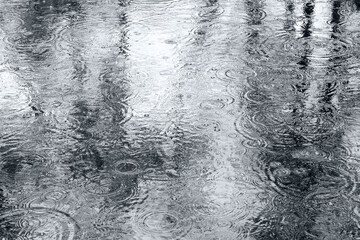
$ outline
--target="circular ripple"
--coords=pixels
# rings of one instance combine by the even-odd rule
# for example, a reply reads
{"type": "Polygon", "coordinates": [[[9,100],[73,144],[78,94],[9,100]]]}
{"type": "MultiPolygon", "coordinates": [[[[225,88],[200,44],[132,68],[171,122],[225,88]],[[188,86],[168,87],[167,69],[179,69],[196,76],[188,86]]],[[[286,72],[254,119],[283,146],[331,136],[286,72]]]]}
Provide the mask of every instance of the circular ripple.
{"type": "Polygon", "coordinates": [[[42,198],[46,200],[61,201],[67,198],[68,196],[68,192],[64,190],[52,190],[47,192],[42,195],[42,198]]]}
{"type": "Polygon", "coordinates": [[[227,218],[225,219],[233,218],[240,219],[244,219],[249,213],[246,205],[247,199],[243,193],[239,193],[238,195],[224,194],[216,194],[216,197],[202,198],[197,199],[191,206],[191,209],[197,214],[213,218],[220,219],[227,218]]]}
{"type": "Polygon", "coordinates": [[[308,51],[312,52],[312,51],[314,47],[310,45],[310,40],[305,38],[295,38],[297,39],[291,38],[289,38],[282,42],[282,49],[290,53],[292,53],[301,57],[304,52],[308,51]]]}
{"type": "Polygon", "coordinates": [[[183,211],[179,211],[165,210],[154,210],[156,211],[140,213],[136,215],[134,219],[138,231],[146,235],[151,234],[149,235],[155,236],[159,239],[182,239],[191,230],[192,226],[192,221],[186,216],[182,215],[183,211]]]}
{"type": "Polygon", "coordinates": [[[323,55],[315,55],[310,58],[316,59],[329,58],[343,56],[347,55],[351,55],[353,47],[353,42],[349,39],[340,38],[336,39],[324,39],[324,37],[317,37],[316,39],[312,38],[289,38],[284,41],[282,47],[288,54],[292,54],[296,56],[303,56],[305,52],[313,52],[314,49],[325,49],[322,51],[323,55]]]}
{"type": "Polygon", "coordinates": [[[116,19],[107,18],[108,21],[104,21],[102,17],[86,18],[82,16],[79,21],[70,21],[65,24],[57,33],[58,37],[56,47],[69,53],[70,55],[69,49],[80,49],[84,47],[84,45],[91,45],[94,51],[94,54],[103,54],[104,51],[110,50],[115,51],[119,51],[119,43],[123,42],[124,35],[122,27],[117,24],[119,23],[110,24],[116,19]],[[69,23],[72,22],[73,24],[69,23]]]}
{"type": "MultiPolygon", "coordinates": [[[[129,86],[126,82],[114,83],[109,82],[111,81],[106,80],[106,82],[101,84],[101,92],[106,102],[111,105],[118,105],[119,102],[125,104],[125,102],[131,99],[136,98],[137,94],[134,89],[129,86]]],[[[119,75],[115,75],[114,78],[123,78],[123,76],[119,75]]]]}
{"type": "Polygon", "coordinates": [[[149,78],[149,73],[148,73],[145,71],[139,69],[135,69],[131,68],[133,69],[126,70],[126,77],[127,77],[129,82],[130,82],[136,86],[138,87],[142,87],[146,86],[146,83],[149,78]]]}
{"type": "Polygon", "coordinates": [[[280,127],[284,127],[289,120],[289,115],[287,110],[286,109],[287,106],[283,107],[265,106],[263,107],[258,107],[258,109],[254,112],[253,112],[250,120],[254,125],[257,129],[265,130],[275,132],[273,128],[280,127]]]}
{"type": "Polygon", "coordinates": [[[55,41],[56,37],[55,33],[49,33],[41,35],[43,37],[34,36],[32,35],[37,35],[33,32],[27,31],[22,31],[15,35],[9,35],[3,40],[6,44],[6,49],[10,51],[14,51],[27,52],[31,51],[33,57],[34,56],[39,56],[44,54],[48,52],[51,45],[51,43],[55,41]]]}
{"type": "Polygon", "coordinates": [[[219,71],[215,74],[221,79],[238,80],[244,79],[242,78],[246,77],[251,76],[256,76],[256,72],[251,69],[246,67],[241,67],[243,68],[231,69],[230,69],[219,71]]]}
{"type": "Polygon", "coordinates": [[[206,37],[208,33],[211,29],[212,28],[212,24],[207,24],[209,25],[204,25],[198,26],[191,30],[191,34],[193,39],[197,41],[204,40],[206,37]]]}
{"type": "Polygon", "coordinates": [[[269,95],[267,95],[262,91],[260,91],[256,89],[251,89],[247,91],[246,91],[243,96],[246,101],[257,104],[261,104],[266,102],[270,100],[269,97],[269,95]]]}
{"type": "Polygon", "coordinates": [[[117,173],[124,175],[136,175],[140,173],[141,171],[139,164],[136,161],[129,159],[127,160],[120,161],[116,163],[114,168],[117,173]]]}
{"type": "MultiPolygon", "coordinates": [[[[107,102],[110,107],[114,110],[115,114],[116,122],[118,125],[122,125],[129,121],[132,118],[133,114],[131,106],[126,103],[114,102],[109,102],[111,101],[107,102]]],[[[107,112],[106,115],[104,112],[104,114],[100,119],[108,124],[113,125],[114,118],[114,114],[111,114],[111,112],[107,112]]]]}
{"type": "Polygon", "coordinates": [[[194,126],[195,130],[212,130],[216,132],[219,132],[221,129],[221,123],[217,121],[209,119],[203,118],[195,122],[191,125],[194,126]]]}
{"type": "Polygon", "coordinates": [[[284,91],[279,94],[291,92],[294,88],[309,83],[306,81],[304,81],[305,76],[301,73],[296,73],[296,69],[290,69],[292,68],[286,69],[284,68],[280,70],[276,69],[270,69],[264,70],[266,69],[260,70],[265,74],[256,76],[251,76],[247,77],[246,81],[250,88],[254,90],[263,91],[272,91],[271,94],[278,94],[277,91],[284,91]],[[293,85],[288,84],[284,84],[284,80],[289,81],[289,80],[297,82],[293,85]]]}
{"type": "Polygon", "coordinates": [[[240,86],[242,85],[238,85],[234,83],[231,83],[227,84],[226,88],[226,92],[235,99],[234,100],[234,102],[236,98],[237,99],[241,96],[241,92],[243,88],[243,87],[240,86]]]}
{"type": "Polygon", "coordinates": [[[109,175],[96,175],[98,176],[94,176],[86,181],[85,185],[85,189],[88,193],[100,196],[105,196],[116,195],[117,193],[122,191],[124,187],[123,183],[120,182],[120,183],[116,181],[116,178],[109,175]]]}
{"type": "Polygon", "coordinates": [[[4,32],[10,32],[12,33],[18,29],[20,29],[23,25],[24,27],[24,21],[19,14],[13,12],[12,14],[11,12],[11,17],[3,19],[2,18],[2,23],[0,27],[4,32]]]}
{"type": "Polygon", "coordinates": [[[208,7],[204,7],[199,11],[198,16],[202,18],[208,18],[217,17],[223,14],[225,10],[224,9],[224,8],[217,4],[216,5],[208,7]]]}
{"type": "MultiPolygon", "coordinates": [[[[243,66],[236,66],[236,68],[233,67],[234,63],[228,63],[222,64],[219,68],[218,63],[215,67],[210,67],[207,71],[207,76],[208,74],[210,78],[215,78],[228,82],[233,82],[234,80],[239,81],[244,80],[248,77],[252,76],[252,77],[256,76],[256,72],[254,70],[247,66],[243,63],[243,66]]],[[[238,61],[237,59],[237,65],[238,63],[239,59],[238,61]]]]}
{"type": "Polygon", "coordinates": [[[73,219],[67,214],[63,212],[44,208],[32,208],[30,209],[20,209],[0,212],[0,225],[2,229],[2,237],[5,239],[33,239],[42,240],[40,239],[49,240],[68,240],[79,239],[79,228],[74,219],[73,219]]]}
{"type": "Polygon", "coordinates": [[[150,28],[143,24],[138,22],[130,22],[132,23],[128,23],[124,30],[126,37],[131,40],[135,42],[138,42],[143,40],[148,37],[149,34],[151,33],[150,28]]]}
{"type": "Polygon", "coordinates": [[[355,177],[352,173],[341,168],[341,166],[334,166],[327,162],[321,162],[314,160],[289,158],[271,162],[265,166],[265,171],[268,178],[274,185],[275,189],[282,194],[298,197],[308,196],[306,198],[310,200],[321,201],[327,200],[341,195],[342,194],[351,194],[356,188],[356,181],[355,177]]]}
{"type": "Polygon", "coordinates": [[[294,120],[295,123],[290,127],[292,131],[298,135],[303,137],[306,141],[313,142],[322,141],[328,138],[333,136],[342,129],[344,128],[344,121],[338,116],[332,116],[334,117],[319,114],[318,116],[307,116],[303,118],[295,119],[294,120]]]}
{"type": "Polygon", "coordinates": [[[110,175],[97,175],[88,179],[85,183],[84,188],[88,194],[94,196],[105,197],[109,197],[116,198],[117,203],[127,201],[131,199],[137,195],[137,186],[131,180],[116,178],[110,175]]]}
{"type": "Polygon", "coordinates": [[[169,169],[165,170],[161,169],[149,168],[144,173],[142,177],[144,180],[159,181],[170,181],[174,179],[175,178],[179,178],[180,176],[180,175],[177,171],[173,169],[169,169]]]}
{"type": "Polygon", "coordinates": [[[264,138],[260,137],[257,131],[259,128],[258,126],[254,125],[254,123],[245,116],[241,115],[241,116],[237,118],[234,124],[235,125],[235,129],[239,134],[245,138],[242,143],[245,147],[250,148],[264,148],[268,145],[264,138]]]}
{"type": "Polygon", "coordinates": [[[68,199],[68,192],[64,190],[51,190],[41,194],[40,193],[27,198],[21,201],[19,204],[22,208],[35,208],[39,207],[42,208],[57,209],[61,209],[61,206],[64,200],[68,199]]]}
{"type": "Polygon", "coordinates": [[[266,18],[267,14],[262,8],[249,8],[247,11],[247,16],[244,18],[249,22],[247,23],[258,25],[262,20],[266,18]]]}

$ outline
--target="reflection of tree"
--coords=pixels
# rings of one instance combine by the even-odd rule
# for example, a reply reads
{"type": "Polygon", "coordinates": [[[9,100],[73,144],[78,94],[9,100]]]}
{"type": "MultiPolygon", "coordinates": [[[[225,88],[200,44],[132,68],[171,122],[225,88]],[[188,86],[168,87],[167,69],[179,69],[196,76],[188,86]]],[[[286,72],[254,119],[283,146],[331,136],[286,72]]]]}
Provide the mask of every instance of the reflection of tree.
{"type": "MultiPolygon", "coordinates": [[[[258,164],[264,172],[263,180],[276,192],[276,196],[268,209],[264,209],[262,213],[254,219],[249,234],[258,239],[330,239],[328,236],[347,239],[359,236],[356,225],[349,216],[351,211],[345,205],[351,204],[347,197],[352,193],[354,186],[354,174],[349,165],[341,160],[346,157],[342,147],[343,125],[344,118],[337,106],[341,88],[337,82],[340,76],[347,78],[346,63],[346,57],[339,53],[337,47],[338,41],[344,41],[344,30],[341,26],[339,12],[342,6],[341,1],[332,1],[331,32],[329,42],[329,49],[324,56],[315,54],[313,44],[314,39],[313,34],[316,30],[312,29],[312,18],[314,14],[314,2],[310,1],[304,4],[303,15],[302,38],[297,44],[302,44],[303,50],[299,55],[298,69],[293,69],[303,74],[302,82],[296,82],[285,78],[293,78],[294,74],[288,75],[283,69],[282,74],[277,74],[278,82],[273,79],[275,70],[261,66],[256,68],[258,74],[257,79],[251,81],[252,90],[264,97],[267,101],[248,102],[247,113],[254,122],[255,131],[264,130],[258,135],[268,143],[258,156],[258,164]],[[312,60],[317,61],[316,57],[327,58],[326,72],[318,72],[324,69],[323,65],[313,65],[312,60]],[[332,225],[332,230],[326,225],[331,225],[333,221],[340,221],[339,225],[332,225]],[[274,85],[269,89],[267,81],[274,85]],[[338,211],[337,215],[328,212],[338,211]],[[283,91],[278,93],[273,90],[283,91]]],[[[259,47],[261,30],[250,36],[250,48],[259,47]]],[[[253,53],[249,51],[249,61],[261,59],[253,53]]],[[[287,21],[285,30],[292,29],[287,21]]],[[[276,55],[271,57],[276,60],[276,55]]],[[[253,17],[250,11],[249,16],[253,17]]]]}
{"type": "MultiPolygon", "coordinates": [[[[4,121],[13,121],[22,126],[21,132],[17,134],[11,134],[2,139],[10,143],[1,147],[1,167],[0,207],[2,214],[10,213],[12,209],[8,208],[20,203],[7,199],[14,194],[19,196],[18,192],[27,195],[34,187],[30,184],[38,184],[39,177],[43,172],[44,158],[38,154],[45,155],[42,143],[47,141],[43,139],[45,134],[42,127],[44,110],[40,109],[40,101],[43,101],[42,95],[45,95],[41,83],[45,74],[39,77],[43,72],[52,62],[54,38],[54,31],[57,20],[62,17],[57,14],[60,8],[62,13],[76,9],[76,2],[62,1],[25,1],[22,3],[17,3],[11,2],[9,10],[13,14],[12,18],[20,17],[23,23],[17,28],[12,30],[9,24],[7,35],[7,46],[9,62],[17,65],[9,69],[16,72],[21,83],[28,86],[38,84],[39,88],[31,92],[32,100],[24,111],[26,114],[7,119],[4,121]],[[31,177],[27,176],[32,168],[31,177]]],[[[7,239],[21,238],[26,234],[32,235],[25,230],[13,218],[11,214],[7,217],[3,215],[0,221],[0,238],[7,239]]]]}
{"type": "Polygon", "coordinates": [[[357,10],[359,11],[360,9],[360,0],[353,0],[355,5],[356,5],[357,10]]]}
{"type": "Polygon", "coordinates": [[[29,4],[29,8],[23,16],[24,24],[24,29],[20,30],[19,35],[15,41],[15,48],[17,45],[20,54],[26,54],[28,59],[35,61],[40,61],[44,63],[46,61],[48,53],[51,49],[53,42],[55,33],[52,25],[56,23],[56,19],[52,18],[53,16],[60,17],[60,15],[70,11],[78,11],[79,6],[76,1],[53,0],[51,1],[31,1],[29,4]]]}
{"type": "MultiPolygon", "coordinates": [[[[302,26],[302,38],[310,38],[311,36],[312,30],[311,32],[312,22],[312,17],[314,10],[314,4],[313,2],[309,2],[304,5],[304,12],[303,10],[305,17],[304,22],[302,26]]],[[[306,69],[310,62],[309,57],[311,54],[311,49],[308,42],[306,40],[305,43],[305,50],[303,55],[302,53],[301,60],[297,63],[300,65],[300,69],[306,69]]]]}
{"type": "MultiPolygon", "coordinates": [[[[35,82],[42,78],[33,73],[35,72],[42,72],[42,67],[46,61],[49,61],[50,56],[46,54],[50,51],[52,44],[54,44],[52,37],[51,36],[55,33],[51,30],[54,26],[51,25],[56,21],[56,14],[53,22],[49,21],[50,15],[53,16],[56,9],[63,8],[68,10],[72,9],[77,5],[73,3],[69,5],[68,1],[31,1],[29,5],[26,5],[26,11],[20,13],[21,18],[24,19],[24,24],[15,32],[10,32],[8,33],[10,40],[9,45],[11,52],[11,59],[13,62],[15,58],[19,63],[21,68],[17,67],[15,71],[20,71],[20,79],[24,82],[35,82]],[[31,69],[27,72],[18,69],[31,69]],[[63,7],[68,6],[67,9],[63,7]]],[[[27,161],[31,163],[31,155],[35,155],[35,152],[22,152],[22,148],[18,146],[17,142],[25,141],[25,139],[12,139],[13,144],[9,145],[4,149],[3,164],[3,170],[9,173],[9,176],[13,176],[21,170],[21,164],[27,161]]],[[[34,101],[30,103],[29,111],[33,111],[36,118],[45,112],[39,108],[38,100],[41,100],[39,96],[32,96],[34,101]]],[[[20,136],[25,138],[31,136],[26,136],[27,132],[23,132],[20,136]]],[[[23,124],[26,124],[27,119],[23,116],[23,124]]],[[[42,89],[39,89],[40,95],[42,94],[42,89]]],[[[17,8],[21,10],[23,6],[17,8]]],[[[42,121],[35,122],[34,125],[42,121]]],[[[15,8],[11,10],[15,12],[15,8]]]]}
{"type": "MultiPolygon", "coordinates": [[[[122,147],[126,138],[126,134],[123,125],[128,113],[127,111],[128,83],[126,76],[126,65],[125,67],[126,56],[122,56],[123,52],[121,50],[103,57],[103,65],[98,78],[100,83],[96,88],[90,90],[96,92],[95,96],[86,92],[85,88],[89,81],[94,81],[88,66],[89,62],[84,51],[92,52],[86,47],[92,47],[82,43],[82,47],[77,46],[73,46],[74,66],[73,79],[78,82],[80,93],[84,91],[73,104],[70,114],[75,120],[78,123],[73,130],[75,138],[78,140],[76,144],[78,151],[74,151],[72,170],[73,176],[91,174],[105,169],[109,163],[105,160],[107,151],[112,151],[109,147],[115,147],[112,145],[115,141],[117,147],[122,147]],[[105,142],[107,147],[102,146],[105,142]],[[119,58],[122,62],[118,63],[119,58]]],[[[127,24],[126,12],[119,14],[120,24],[127,24]]],[[[126,45],[126,35],[123,35],[118,44],[122,46],[126,45]]],[[[75,39],[80,43],[83,39],[75,39]]],[[[118,2],[122,6],[124,2],[118,2]]],[[[78,36],[82,38],[86,36],[78,36]]]]}

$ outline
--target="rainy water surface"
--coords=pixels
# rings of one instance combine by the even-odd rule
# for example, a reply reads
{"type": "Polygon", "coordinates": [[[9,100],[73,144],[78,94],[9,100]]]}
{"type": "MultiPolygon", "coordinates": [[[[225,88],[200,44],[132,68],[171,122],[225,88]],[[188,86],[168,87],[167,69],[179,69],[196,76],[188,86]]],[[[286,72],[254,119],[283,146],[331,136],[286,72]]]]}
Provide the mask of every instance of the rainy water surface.
{"type": "Polygon", "coordinates": [[[69,240],[113,239],[142,240],[180,239],[191,240],[351,240],[360,239],[360,190],[358,186],[360,170],[360,58],[360,0],[83,0],[0,0],[0,240],[69,240]]]}

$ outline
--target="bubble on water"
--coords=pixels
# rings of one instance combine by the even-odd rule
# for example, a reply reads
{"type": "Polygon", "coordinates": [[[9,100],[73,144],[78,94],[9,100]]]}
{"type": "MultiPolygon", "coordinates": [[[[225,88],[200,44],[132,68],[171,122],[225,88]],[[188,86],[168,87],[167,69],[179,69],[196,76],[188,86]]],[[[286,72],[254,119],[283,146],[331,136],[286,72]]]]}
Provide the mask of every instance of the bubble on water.
{"type": "Polygon", "coordinates": [[[80,229],[75,220],[73,219],[67,214],[63,212],[51,209],[36,207],[37,208],[23,209],[19,209],[4,211],[0,211],[0,224],[2,227],[2,237],[5,239],[39,239],[54,240],[73,240],[80,239],[80,229]]]}

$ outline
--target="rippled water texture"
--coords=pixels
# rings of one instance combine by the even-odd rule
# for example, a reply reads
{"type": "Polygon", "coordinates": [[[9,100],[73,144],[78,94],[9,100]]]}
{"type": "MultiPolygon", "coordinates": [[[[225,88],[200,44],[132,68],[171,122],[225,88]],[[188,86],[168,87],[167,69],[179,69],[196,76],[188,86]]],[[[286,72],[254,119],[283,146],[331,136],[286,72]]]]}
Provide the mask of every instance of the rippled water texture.
{"type": "Polygon", "coordinates": [[[360,0],[352,0],[101,0],[0,0],[0,240],[104,240],[109,239],[144,240],[178,239],[192,240],[360,240],[360,143],[360,0]]]}

